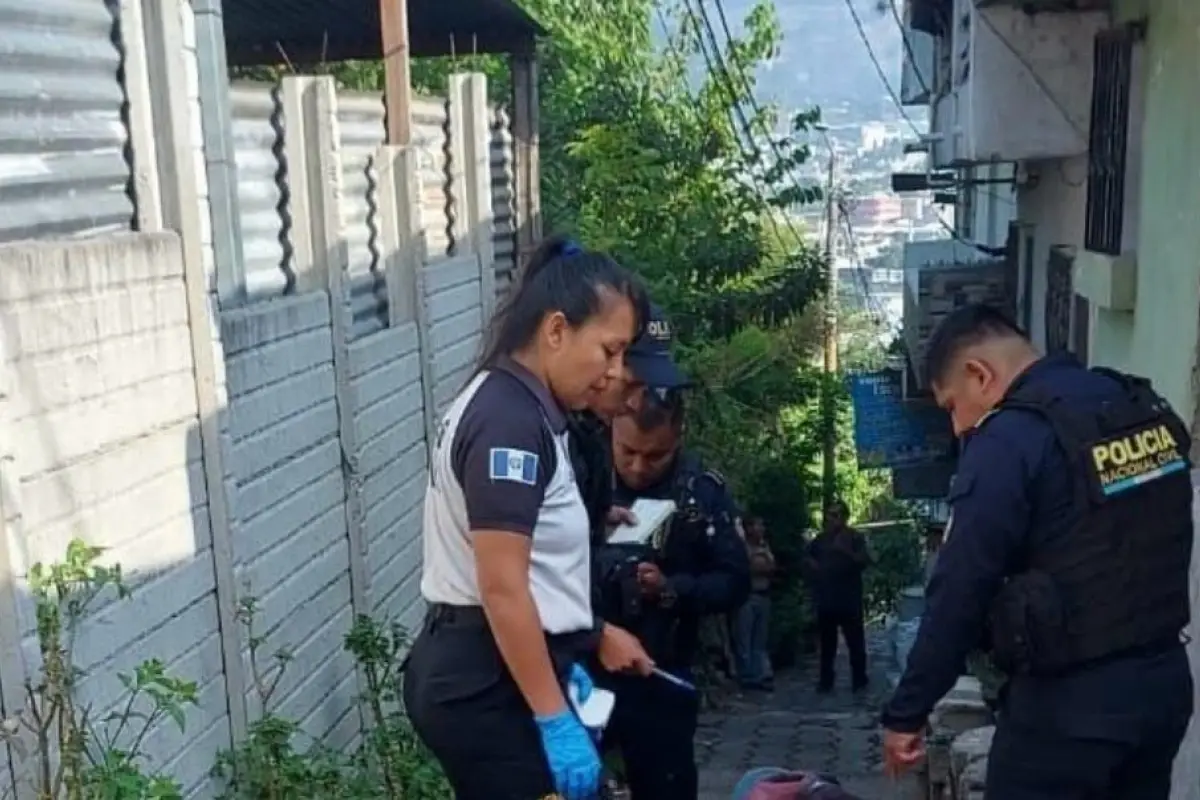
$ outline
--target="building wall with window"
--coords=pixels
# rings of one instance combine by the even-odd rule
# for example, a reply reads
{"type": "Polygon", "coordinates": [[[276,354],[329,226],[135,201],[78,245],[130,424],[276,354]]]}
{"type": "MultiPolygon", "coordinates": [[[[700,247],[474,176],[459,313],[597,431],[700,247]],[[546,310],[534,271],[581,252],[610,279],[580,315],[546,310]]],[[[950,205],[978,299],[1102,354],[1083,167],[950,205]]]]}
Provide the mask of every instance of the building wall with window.
{"type": "MultiPolygon", "coordinates": [[[[1117,22],[1146,21],[1145,37],[1134,49],[1125,177],[1127,185],[1120,249],[1136,257],[1136,295],[1128,311],[1095,308],[1093,344],[1096,362],[1121,367],[1146,376],[1196,430],[1197,399],[1195,383],[1200,325],[1200,106],[1195,103],[1197,83],[1200,79],[1200,4],[1192,0],[1117,0],[1117,22]]],[[[1200,800],[1200,722],[1195,718],[1176,759],[1171,800],[1200,800]]],[[[1193,702],[1200,709],[1200,637],[1194,622],[1200,618],[1200,549],[1196,547],[1192,559],[1193,622],[1189,650],[1196,687],[1193,702]]]]}
{"type": "Polygon", "coordinates": [[[1086,156],[1075,158],[1025,162],[1018,171],[1017,219],[1021,226],[1021,240],[1018,255],[1020,274],[1021,314],[1033,340],[1040,347],[1045,347],[1047,340],[1047,293],[1048,263],[1054,247],[1076,247],[1082,244],[1088,168],[1086,156]]]}
{"type": "Polygon", "coordinates": [[[1196,83],[1200,78],[1200,50],[1195,33],[1200,29],[1200,3],[1190,0],[1122,0],[1118,4],[1118,22],[1147,20],[1145,39],[1138,47],[1132,79],[1126,172],[1127,187],[1122,239],[1125,252],[1136,254],[1136,301],[1131,311],[1094,310],[1094,360],[1147,375],[1184,418],[1193,420],[1197,404],[1192,372],[1197,368],[1197,336],[1200,331],[1200,217],[1200,107],[1195,102],[1196,83]]]}

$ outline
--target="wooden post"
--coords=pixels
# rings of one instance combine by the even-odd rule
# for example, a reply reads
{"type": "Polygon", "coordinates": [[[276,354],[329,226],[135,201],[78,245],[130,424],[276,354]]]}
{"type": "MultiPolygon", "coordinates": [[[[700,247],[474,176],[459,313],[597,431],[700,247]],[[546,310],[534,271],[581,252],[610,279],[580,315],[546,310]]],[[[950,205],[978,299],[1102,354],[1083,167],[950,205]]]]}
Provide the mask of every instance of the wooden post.
{"type": "Polygon", "coordinates": [[[386,143],[395,146],[405,146],[411,142],[411,100],[412,96],[410,64],[409,35],[407,13],[407,0],[379,0],[380,6],[382,49],[385,77],[386,143]]]}
{"type": "Polygon", "coordinates": [[[518,270],[522,268],[525,262],[542,237],[542,223],[540,210],[539,115],[538,82],[536,57],[531,47],[528,53],[514,54],[510,60],[513,85],[513,127],[516,195],[518,270]]]}

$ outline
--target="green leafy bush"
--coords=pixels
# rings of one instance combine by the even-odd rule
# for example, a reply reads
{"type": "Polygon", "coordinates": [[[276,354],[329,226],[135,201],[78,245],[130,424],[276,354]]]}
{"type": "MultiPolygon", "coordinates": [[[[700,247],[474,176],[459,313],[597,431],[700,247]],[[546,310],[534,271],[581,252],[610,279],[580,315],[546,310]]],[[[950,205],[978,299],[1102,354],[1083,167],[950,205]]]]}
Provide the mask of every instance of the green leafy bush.
{"type": "Polygon", "coordinates": [[[25,796],[30,790],[41,800],[174,800],[181,797],[181,787],[173,779],[147,770],[142,746],[146,735],[165,720],[184,729],[186,709],[197,704],[197,685],[170,675],[162,662],[154,658],[140,663],[132,672],[119,675],[126,697],[111,709],[97,709],[78,700],[75,692],[84,674],[75,664],[71,647],[81,622],[100,599],[129,597],[119,566],[109,567],[97,563],[104,550],[77,540],[70,542],[63,562],[50,565],[36,564],[29,571],[29,584],[36,610],[36,635],[42,663],[40,675],[24,682],[25,706],[4,721],[0,734],[20,763],[11,771],[5,797],[25,796]]]}
{"type": "MultiPolygon", "coordinates": [[[[40,800],[181,800],[183,789],[175,779],[148,768],[142,746],[147,736],[164,722],[185,729],[187,711],[198,703],[197,684],[173,676],[160,659],[147,659],[129,673],[118,675],[126,693],[113,709],[98,709],[80,702],[75,693],[84,674],[74,663],[70,646],[81,623],[103,598],[128,598],[120,567],[99,565],[102,549],[73,540],[60,564],[32,566],[28,576],[36,611],[38,644],[42,662],[41,674],[25,683],[26,706],[0,723],[0,738],[13,752],[18,762],[0,789],[3,800],[32,793],[40,800]]],[[[222,797],[240,800],[448,800],[453,795],[438,765],[417,739],[399,703],[399,669],[407,640],[401,627],[359,616],[345,636],[344,648],[353,655],[366,689],[357,702],[368,729],[355,752],[343,753],[304,739],[297,723],[273,712],[271,702],[291,659],[289,651],[279,649],[263,662],[263,639],[254,631],[255,599],[244,598],[237,614],[247,633],[253,680],[265,713],[251,723],[246,741],[234,751],[221,754],[212,772],[223,785],[222,797]]]]}
{"type": "Polygon", "coordinates": [[[400,706],[400,666],[408,640],[399,625],[381,623],[359,615],[344,640],[344,648],[354,656],[365,689],[357,701],[367,727],[363,741],[353,753],[343,753],[306,739],[298,724],[272,711],[275,692],[292,659],[289,651],[282,649],[270,654],[267,665],[261,663],[264,639],[255,632],[256,601],[248,596],[241,601],[238,616],[248,635],[252,676],[264,713],[251,723],[246,741],[235,750],[221,754],[213,773],[223,785],[223,800],[371,800],[449,800],[453,794],[438,764],[419,742],[400,706]]]}

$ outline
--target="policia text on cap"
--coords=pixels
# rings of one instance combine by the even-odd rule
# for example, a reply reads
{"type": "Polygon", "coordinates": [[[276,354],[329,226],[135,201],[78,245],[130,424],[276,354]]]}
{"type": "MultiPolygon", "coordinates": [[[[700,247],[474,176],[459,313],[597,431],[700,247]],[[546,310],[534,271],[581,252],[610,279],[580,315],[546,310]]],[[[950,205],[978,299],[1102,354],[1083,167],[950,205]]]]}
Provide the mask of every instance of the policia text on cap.
{"type": "Polygon", "coordinates": [[[636,640],[622,630],[595,622],[591,606],[589,518],[575,481],[566,442],[566,410],[581,407],[609,380],[622,375],[624,354],[646,318],[646,298],[636,281],[610,258],[549,245],[533,256],[510,302],[496,315],[481,369],[449,406],[437,433],[424,509],[422,592],[430,608],[411,650],[405,672],[404,701],[417,733],[441,763],[459,800],[532,800],[558,793],[571,800],[595,796],[602,768],[592,739],[573,713],[564,689],[570,682],[586,694],[592,684],[581,664],[594,652],[605,667],[647,673],[654,666],[636,640]]]}
{"type": "Polygon", "coordinates": [[[1173,762],[1191,715],[1193,688],[1180,633],[1189,621],[1188,571],[1193,535],[1188,430],[1145,380],[1103,369],[1087,370],[1069,356],[1039,357],[1023,333],[997,310],[969,305],[949,315],[930,338],[925,369],[938,403],[948,411],[964,446],[950,492],[951,516],[927,592],[927,609],[903,677],[884,713],[885,757],[894,771],[920,758],[922,729],[934,704],[952,687],[969,652],[987,635],[990,658],[1007,679],[1000,691],[997,726],[988,764],[986,797],[1002,800],[1168,800],[1173,762]]]}

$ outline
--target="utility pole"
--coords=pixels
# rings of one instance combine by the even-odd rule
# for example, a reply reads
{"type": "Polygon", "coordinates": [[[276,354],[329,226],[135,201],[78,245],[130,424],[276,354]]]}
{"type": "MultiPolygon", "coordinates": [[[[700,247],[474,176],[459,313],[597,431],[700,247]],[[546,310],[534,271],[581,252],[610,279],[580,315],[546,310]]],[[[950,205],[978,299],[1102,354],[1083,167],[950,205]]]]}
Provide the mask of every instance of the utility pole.
{"type": "Polygon", "coordinates": [[[828,511],[835,498],[836,488],[836,393],[835,378],[838,371],[838,335],[837,326],[838,276],[835,262],[834,244],[837,228],[837,213],[839,206],[834,190],[836,153],[830,142],[830,152],[825,190],[825,212],[824,251],[827,267],[823,333],[824,343],[824,368],[825,376],[821,400],[823,444],[823,509],[828,511]]]}
{"type": "Polygon", "coordinates": [[[384,99],[386,114],[386,134],[387,144],[397,146],[410,145],[412,132],[411,113],[412,95],[408,16],[406,0],[380,0],[379,7],[380,13],[385,85],[384,99]]]}

